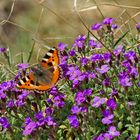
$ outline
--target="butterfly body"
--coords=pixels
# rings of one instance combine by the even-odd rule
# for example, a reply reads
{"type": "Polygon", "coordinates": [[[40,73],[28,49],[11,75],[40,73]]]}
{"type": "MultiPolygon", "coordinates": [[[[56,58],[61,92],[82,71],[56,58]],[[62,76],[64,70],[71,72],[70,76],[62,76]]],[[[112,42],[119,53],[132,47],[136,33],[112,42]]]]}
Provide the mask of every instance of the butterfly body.
{"type": "Polygon", "coordinates": [[[21,78],[18,83],[17,86],[19,89],[25,89],[32,90],[45,91],[49,89],[55,85],[59,79],[60,75],[59,60],[58,50],[54,48],[52,48],[52,49],[48,51],[42,59],[40,64],[36,65],[36,66],[31,68],[31,72],[28,75],[21,78]]]}

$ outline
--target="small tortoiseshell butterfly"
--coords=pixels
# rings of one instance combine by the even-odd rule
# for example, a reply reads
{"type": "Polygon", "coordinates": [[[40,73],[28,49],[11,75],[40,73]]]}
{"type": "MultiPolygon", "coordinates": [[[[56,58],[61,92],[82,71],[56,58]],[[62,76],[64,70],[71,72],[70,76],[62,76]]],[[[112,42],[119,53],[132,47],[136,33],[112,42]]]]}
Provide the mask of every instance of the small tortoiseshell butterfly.
{"type": "Polygon", "coordinates": [[[32,67],[31,68],[32,72],[31,72],[26,76],[25,76],[20,79],[19,80],[17,86],[20,89],[36,90],[38,91],[45,91],[49,89],[55,85],[59,79],[60,75],[60,69],[58,65],[59,65],[60,61],[58,51],[56,48],[51,48],[42,59],[40,64],[36,66],[32,67]]]}

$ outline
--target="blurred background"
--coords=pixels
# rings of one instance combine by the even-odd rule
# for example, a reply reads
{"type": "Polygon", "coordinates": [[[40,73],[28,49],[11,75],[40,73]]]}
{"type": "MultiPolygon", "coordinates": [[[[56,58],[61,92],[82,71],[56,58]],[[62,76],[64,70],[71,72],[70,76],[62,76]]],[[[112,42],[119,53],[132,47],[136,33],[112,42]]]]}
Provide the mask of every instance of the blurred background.
{"type": "MultiPolygon", "coordinates": [[[[135,28],[136,23],[140,21],[140,0],[81,0],[29,0],[0,0],[0,47],[5,47],[9,48],[11,52],[11,57],[12,55],[14,63],[19,63],[19,60],[15,59],[20,57],[20,53],[22,52],[26,62],[26,58],[29,54],[34,42],[33,40],[36,40],[33,60],[38,52],[45,53],[45,51],[41,44],[45,44],[49,46],[56,46],[60,42],[64,42],[69,44],[69,47],[73,42],[75,37],[80,34],[87,34],[87,31],[81,22],[79,17],[77,13],[78,12],[82,18],[85,24],[90,28],[93,23],[101,22],[106,17],[112,17],[116,19],[116,23],[120,25],[120,27],[116,34],[120,34],[129,28],[134,32],[136,31],[135,28]],[[74,10],[76,5],[77,12],[74,10]]],[[[3,61],[2,57],[0,55],[0,60],[3,61]]]]}

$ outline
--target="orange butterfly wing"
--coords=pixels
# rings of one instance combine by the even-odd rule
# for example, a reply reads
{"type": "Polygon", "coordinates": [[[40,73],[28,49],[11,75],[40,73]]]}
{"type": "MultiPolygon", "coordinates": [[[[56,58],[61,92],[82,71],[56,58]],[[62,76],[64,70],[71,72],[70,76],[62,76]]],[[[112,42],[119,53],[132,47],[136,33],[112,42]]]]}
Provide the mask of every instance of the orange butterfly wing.
{"type": "Polygon", "coordinates": [[[28,75],[19,80],[18,84],[17,85],[18,88],[21,89],[36,90],[41,91],[45,91],[49,89],[55,85],[58,81],[60,76],[60,69],[58,65],[59,65],[60,61],[58,53],[58,50],[53,48],[54,49],[49,50],[44,57],[41,62],[40,66],[35,67],[31,68],[32,70],[32,72],[28,75]]]}

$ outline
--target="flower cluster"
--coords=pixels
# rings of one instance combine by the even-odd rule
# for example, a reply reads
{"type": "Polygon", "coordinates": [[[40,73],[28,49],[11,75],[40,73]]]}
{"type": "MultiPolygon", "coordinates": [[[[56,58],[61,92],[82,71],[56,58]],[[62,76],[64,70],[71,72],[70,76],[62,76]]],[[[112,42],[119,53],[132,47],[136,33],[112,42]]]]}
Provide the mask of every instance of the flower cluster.
{"type": "Polygon", "coordinates": [[[35,118],[34,116],[35,121],[34,121],[29,117],[25,118],[25,120],[23,128],[24,128],[23,135],[28,135],[34,133],[38,130],[39,130],[39,128],[47,126],[51,127],[55,127],[56,126],[56,122],[54,120],[52,116],[51,118],[51,116],[47,114],[47,109],[48,110],[47,108],[45,113],[44,111],[44,114],[46,114],[44,117],[43,115],[43,112],[41,111],[35,114],[35,118]]]}
{"type": "Polygon", "coordinates": [[[65,95],[63,93],[59,92],[57,88],[55,87],[53,88],[52,88],[48,97],[45,102],[45,106],[44,110],[39,111],[37,103],[32,103],[33,108],[36,113],[34,115],[32,119],[31,118],[29,115],[25,120],[23,128],[24,128],[23,135],[27,135],[32,134],[36,132],[41,128],[45,128],[49,127],[53,129],[56,127],[57,123],[54,118],[54,117],[58,111],[63,108],[65,104],[64,99],[65,99],[65,95]],[[34,120],[36,121],[33,121],[34,120]]]}
{"type": "MultiPolygon", "coordinates": [[[[93,121],[97,121],[100,125],[104,126],[104,131],[107,127],[108,129],[106,132],[102,133],[94,139],[100,139],[101,136],[103,140],[104,139],[112,139],[121,135],[121,132],[124,126],[118,126],[119,118],[117,114],[121,114],[123,120],[130,115],[124,108],[129,108],[129,103],[133,101],[134,99],[133,95],[128,95],[131,90],[138,95],[137,90],[134,88],[139,86],[139,72],[138,74],[139,66],[138,68],[139,63],[138,48],[133,48],[128,50],[126,45],[122,43],[117,45],[113,47],[112,41],[114,37],[113,34],[113,30],[117,28],[117,25],[112,23],[115,21],[113,18],[105,18],[102,23],[97,23],[92,26],[92,30],[97,31],[100,37],[103,37],[105,42],[100,42],[92,37],[86,38],[88,37],[84,35],[80,35],[75,39],[74,43],[71,48],[67,47],[61,53],[66,60],[62,68],[66,67],[63,70],[65,74],[64,77],[68,79],[68,83],[71,87],[70,89],[73,94],[74,98],[74,103],[71,108],[71,111],[68,117],[68,120],[71,126],[79,131],[79,129],[83,127],[83,125],[87,123],[91,127],[95,127],[88,123],[90,119],[91,111],[97,114],[93,121]],[[108,48],[107,51],[102,51],[103,46],[104,48],[104,43],[106,43],[108,48]],[[128,115],[124,115],[122,112],[122,106],[124,111],[128,115]],[[124,101],[123,98],[129,97],[128,101],[124,101]],[[67,50],[68,54],[63,52],[67,50]],[[86,120],[84,119],[86,115],[86,120]],[[120,131],[116,130],[119,129],[120,131]],[[107,29],[104,28],[107,27],[107,29]]],[[[84,133],[86,133],[85,130],[80,130],[84,133]]],[[[138,100],[134,102],[138,102],[138,100]]]]}

